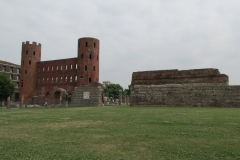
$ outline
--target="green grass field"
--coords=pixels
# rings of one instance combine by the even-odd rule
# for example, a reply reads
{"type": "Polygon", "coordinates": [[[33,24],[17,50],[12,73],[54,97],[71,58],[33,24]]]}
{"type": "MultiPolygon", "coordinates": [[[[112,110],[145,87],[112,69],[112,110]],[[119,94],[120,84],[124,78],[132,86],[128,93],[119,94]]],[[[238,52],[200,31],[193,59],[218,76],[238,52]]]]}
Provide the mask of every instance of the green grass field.
{"type": "Polygon", "coordinates": [[[139,159],[214,159],[240,159],[240,108],[198,108],[176,107],[140,107],[118,106],[107,106],[103,107],[79,107],[42,109],[4,109],[0,110],[0,159],[7,160],[13,160],[20,159],[24,160],[47,159],[72,159],[80,160],[105,159],[126,159],[130,160],[139,159]]]}

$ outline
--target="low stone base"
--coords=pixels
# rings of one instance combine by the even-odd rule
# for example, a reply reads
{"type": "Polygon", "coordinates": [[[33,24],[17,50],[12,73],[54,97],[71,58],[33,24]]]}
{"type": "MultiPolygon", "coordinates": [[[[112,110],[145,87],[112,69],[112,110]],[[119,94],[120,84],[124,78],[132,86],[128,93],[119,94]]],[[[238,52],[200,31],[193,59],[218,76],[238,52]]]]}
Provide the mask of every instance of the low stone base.
{"type": "Polygon", "coordinates": [[[71,106],[100,106],[104,105],[104,90],[102,85],[100,84],[96,84],[94,85],[80,86],[75,88],[74,93],[73,91],[71,106]]]}

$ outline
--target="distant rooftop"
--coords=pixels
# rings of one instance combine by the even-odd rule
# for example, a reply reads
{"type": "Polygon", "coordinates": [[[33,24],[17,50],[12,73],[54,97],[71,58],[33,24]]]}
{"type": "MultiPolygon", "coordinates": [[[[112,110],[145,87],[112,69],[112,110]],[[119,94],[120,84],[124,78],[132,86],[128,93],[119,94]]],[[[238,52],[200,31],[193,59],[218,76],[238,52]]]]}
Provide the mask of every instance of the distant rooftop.
{"type": "Polygon", "coordinates": [[[12,65],[20,67],[20,65],[9,62],[0,60],[0,64],[12,65]]]}

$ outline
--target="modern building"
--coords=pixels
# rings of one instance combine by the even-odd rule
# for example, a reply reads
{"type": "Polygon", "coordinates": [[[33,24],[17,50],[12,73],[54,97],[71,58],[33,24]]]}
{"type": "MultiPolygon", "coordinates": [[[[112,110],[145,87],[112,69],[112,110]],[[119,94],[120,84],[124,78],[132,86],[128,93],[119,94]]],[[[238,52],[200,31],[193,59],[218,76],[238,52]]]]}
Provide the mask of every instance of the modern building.
{"type": "Polygon", "coordinates": [[[103,81],[103,86],[105,87],[110,84],[112,83],[109,81],[103,81]]]}
{"type": "Polygon", "coordinates": [[[0,60],[0,73],[5,73],[14,84],[15,85],[15,89],[14,93],[10,98],[11,101],[15,102],[19,100],[19,89],[20,73],[20,65],[15,64],[8,62],[0,60]]]}

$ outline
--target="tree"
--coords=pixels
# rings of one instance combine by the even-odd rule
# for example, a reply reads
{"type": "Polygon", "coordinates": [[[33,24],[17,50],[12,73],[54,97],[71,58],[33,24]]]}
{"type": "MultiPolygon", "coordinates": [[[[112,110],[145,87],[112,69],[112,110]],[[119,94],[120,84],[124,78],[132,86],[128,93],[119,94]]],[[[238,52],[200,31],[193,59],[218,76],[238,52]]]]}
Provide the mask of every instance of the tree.
{"type": "Polygon", "coordinates": [[[14,93],[14,89],[15,87],[11,80],[4,74],[2,72],[0,75],[0,95],[1,107],[2,109],[2,101],[6,99],[7,97],[12,95],[14,93]]]}
{"type": "Polygon", "coordinates": [[[130,95],[130,90],[128,89],[124,89],[123,94],[123,95],[127,96],[125,95],[130,95]]]}
{"type": "Polygon", "coordinates": [[[123,87],[118,84],[110,84],[108,85],[104,88],[104,90],[105,96],[109,97],[113,97],[114,99],[118,99],[119,97],[119,90],[123,91],[123,87]]]}

